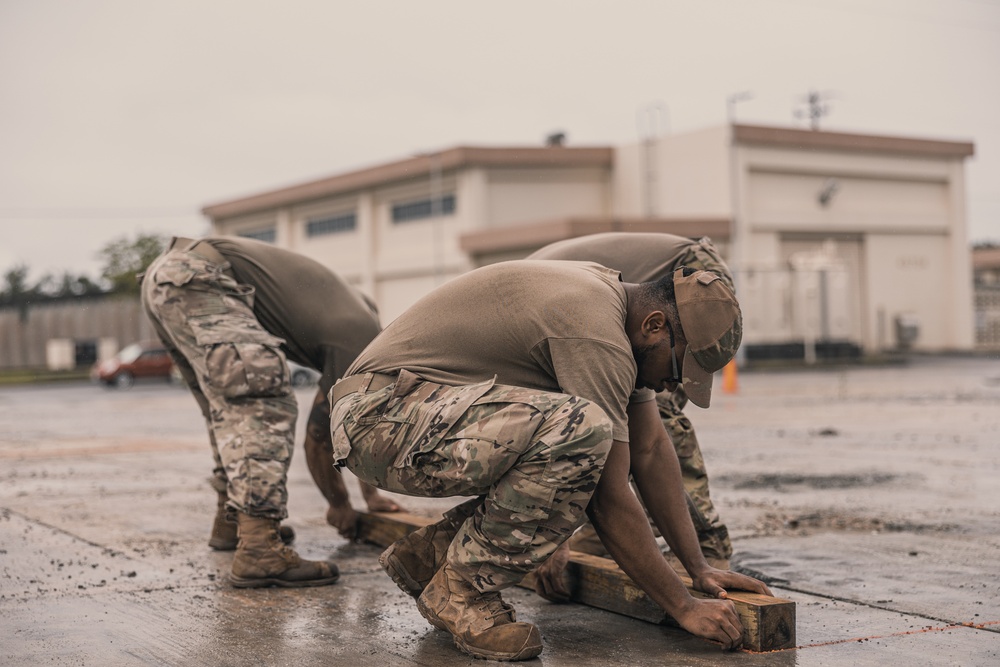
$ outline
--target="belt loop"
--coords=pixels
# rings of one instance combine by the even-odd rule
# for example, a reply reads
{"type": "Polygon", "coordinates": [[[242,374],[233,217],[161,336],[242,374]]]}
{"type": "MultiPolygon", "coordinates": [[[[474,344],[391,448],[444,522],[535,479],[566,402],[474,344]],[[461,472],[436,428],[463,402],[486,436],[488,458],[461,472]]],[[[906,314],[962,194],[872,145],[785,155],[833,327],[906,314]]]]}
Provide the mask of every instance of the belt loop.
{"type": "Polygon", "coordinates": [[[373,372],[365,373],[364,378],[357,392],[363,394],[367,393],[373,379],[375,375],[373,372]]]}

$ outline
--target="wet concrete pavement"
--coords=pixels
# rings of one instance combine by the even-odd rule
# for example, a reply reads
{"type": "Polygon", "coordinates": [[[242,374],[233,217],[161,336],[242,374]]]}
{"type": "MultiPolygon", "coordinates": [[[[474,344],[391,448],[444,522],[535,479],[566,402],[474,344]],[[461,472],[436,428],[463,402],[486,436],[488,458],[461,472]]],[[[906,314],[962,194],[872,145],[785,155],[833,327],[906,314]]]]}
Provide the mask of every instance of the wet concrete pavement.
{"type": "MultiPolygon", "coordinates": [[[[523,619],[539,624],[546,649],[534,665],[1000,665],[1000,358],[916,357],[903,366],[742,373],[737,395],[718,394],[710,411],[690,409],[711,474],[713,496],[733,536],[740,566],[767,574],[776,594],[796,601],[798,648],[766,654],[728,653],[679,631],[576,605],[552,605],[519,588],[505,595],[523,619]]],[[[7,665],[454,665],[481,664],[458,652],[444,634],[431,628],[376,564],[379,548],[346,542],[325,524],[323,500],[310,479],[300,447],[290,475],[290,521],[298,533],[296,548],[307,558],[335,557],[344,576],[334,587],[298,590],[235,590],[224,584],[232,554],[214,553],[206,545],[215,498],[205,479],[212,464],[199,412],[184,388],[155,384],[123,392],[76,384],[0,388],[0,664],[7,665]]],[[[409,510],[432,513],[452,503],[403,498],[409,510]]],[[[357,507],[362,506],[355,482],[348,480],[357,507]]],[[[302,390],[299,403],[308,405],[312,392],[302,390]]]]}

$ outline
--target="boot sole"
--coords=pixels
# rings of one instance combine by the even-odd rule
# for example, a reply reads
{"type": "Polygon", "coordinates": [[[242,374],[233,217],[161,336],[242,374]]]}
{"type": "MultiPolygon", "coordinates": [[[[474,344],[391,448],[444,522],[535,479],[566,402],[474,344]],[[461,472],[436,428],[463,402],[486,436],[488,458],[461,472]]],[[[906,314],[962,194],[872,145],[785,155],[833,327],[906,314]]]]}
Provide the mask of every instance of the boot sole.
{"type": "Polygon", "coordinates": [[[475,658],[498,661],[519,661],[531,659],[539,655],[543,648],[541,643],[525,645],[516,652],[494,652],[472,647],[464,643],[460,637],[451,633],[445,624],[439,619],[437,615],[426,606],[421,598],[417,598],[417,607],[422,616],[434,627],[452,634],[454,644],[460,650],[475,658]]]}
{"type": "Polygon", "coordinates": [[[339,574],[327,578],[295,581],[291,581],[274,578],[243,578],[230,574],[227,579],[231,585],[236,588],[253,588],[272,587],[295,588],[314,587],[330,585],[336,583],[339,579],[339,574]]]}
{"type": "Polygon", "coordinates": [[[543,648],[541,644],[525,646],[516,653],[505,653],[486,651],[470,647],[462,642],[459,637],[453,635],[455,646],[461,650],[474,658],[481,659],[499,661],[520,661],[532,659],[536,657],[541,653],[543,648]]]}
{"type": "Polygon", "coordinates": [[[379,557],[378,562],[383,569],[403,592],[417,599],[422,593],[424,587],[414,580],[406,570],[399,559],[395,556],[394,551],[395,545],[390,545],[379,557]]]}

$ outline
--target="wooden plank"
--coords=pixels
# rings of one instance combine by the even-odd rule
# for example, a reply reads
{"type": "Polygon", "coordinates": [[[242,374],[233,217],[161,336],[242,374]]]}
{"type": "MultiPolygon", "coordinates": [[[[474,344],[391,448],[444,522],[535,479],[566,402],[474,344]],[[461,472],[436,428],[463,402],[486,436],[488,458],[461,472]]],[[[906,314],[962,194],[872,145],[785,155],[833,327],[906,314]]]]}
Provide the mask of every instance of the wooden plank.
{"type": "MultiPolygon", "coordinates": [[[[654,623],[677,625],[674,621],[635,584],[617,565],[613,560],[573,551],[567,569],[572,601],[654,623]]],[[[743,648],[755,651],[768,651],[794,647],[796,642],[795,621],[795,603],[789,600],[735,590],[729,592],[729,599],[733,601],[744,628],[743,648]]],[[[361,513],[359,538],[386,547],[413,530],[432,523],[435,519],[404,513],[361,513]]],[[[680,576],[692,595],[703,598],[708,596],[693,590],[690,578],[680,576]]],[[[533,576],[529,574],[519,585],[533,590],[533,576]]]]}
{"type": "Polygon", "coordinates": [[[388,513],[379,512],[367,513],[359,512],[360,516],[358,535],[358,539],[367,542],[386,547],[418,528],[434,523],[437,519],[402,512],[388,513]]]}

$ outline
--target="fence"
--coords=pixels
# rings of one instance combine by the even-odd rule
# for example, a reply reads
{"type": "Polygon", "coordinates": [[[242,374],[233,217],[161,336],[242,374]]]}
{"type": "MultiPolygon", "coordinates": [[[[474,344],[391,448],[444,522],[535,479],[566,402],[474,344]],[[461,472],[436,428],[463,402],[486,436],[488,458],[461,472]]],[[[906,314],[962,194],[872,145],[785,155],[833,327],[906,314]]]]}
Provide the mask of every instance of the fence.
{"type": "Polygon", "coordinates": [[[1000,285],[977,285],[974,289],[975,339],[976,348],[982,350],[1000,350],[1000,285]]]}
{"type": "Polygon", "coordinates": [[[156,338],[137,296],[118,296],[82,297],[73,300],[32,304],[23,307],[0,307],[0,370],[40,368],[62,369],[87,367],[99,357],[108,356],[127,344],[156,338]]]}

